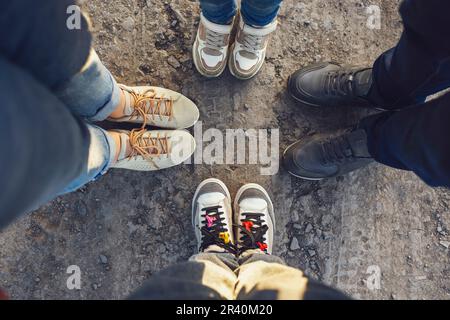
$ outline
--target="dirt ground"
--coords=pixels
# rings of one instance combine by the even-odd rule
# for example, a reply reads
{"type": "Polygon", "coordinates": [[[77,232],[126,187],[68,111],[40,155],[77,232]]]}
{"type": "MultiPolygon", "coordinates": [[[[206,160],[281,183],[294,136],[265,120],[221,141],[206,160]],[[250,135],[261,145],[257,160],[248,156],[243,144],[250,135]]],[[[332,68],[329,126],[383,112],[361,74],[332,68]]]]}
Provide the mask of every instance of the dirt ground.
{"type": "MultiPolygon", "coordinates": [[[[345,177],[319,182],[309,182],[290,177],[282,168],[274,176],[261,176],[256,165],[185,165],[155,173],[146,173],[114,170],[78,191],[59,198],[17,221],[0,235],[0,286],[6,289],[14,299],[123,299],[153,274],[174,263],[185,260],[196,251],[190,216],[190,202],[197,184],[206,178],[214,176],[223,180],[233,193],[245,182],[261,183],[273,196],[278,226],[274,253],[284,258],[289,265],[301,268],[310,276],[319,279],[361,299],[450,299],[449,215],[450,191],[429,188],[413,174],[375,164],[345,177]],[[66,288],[67,267],[75,264],[81,268],[81,290],[70,290],[66,288]],[[379,287],[375,280],[378,273],[380,277],[379,287]]],[[[296,104],[286,93],[286,82],[290,74],[298,68],[316,61],[331,60],[367,66],[381,53],[395,44],[403,28],[397,10],[399,0],[341,1],[317,0],[305,1],[285,0],[279,17],[280,25],[270,44],[265,65],[259,75],[247,82],[237,81],[227,72],[218,79],[209,80],[201,77],[194,69],[191,58],[191,49],[198,21],[199,7],[195,0],[158,1],[154,0],[92,0],[81,3],[92,19],[96,51],[120,83],[131,84],[152,84],[180,91],[195,101],[199,107],[204,129],[211,128],[280,128],[280,150],[297,139],[316,132],[326,132],[350,126],[369,112],[365,110],[316,109],[296,104]],[[381,30],[366,27],[367,15],[364,8],[370,5],[381,7],[381,30]]]]}

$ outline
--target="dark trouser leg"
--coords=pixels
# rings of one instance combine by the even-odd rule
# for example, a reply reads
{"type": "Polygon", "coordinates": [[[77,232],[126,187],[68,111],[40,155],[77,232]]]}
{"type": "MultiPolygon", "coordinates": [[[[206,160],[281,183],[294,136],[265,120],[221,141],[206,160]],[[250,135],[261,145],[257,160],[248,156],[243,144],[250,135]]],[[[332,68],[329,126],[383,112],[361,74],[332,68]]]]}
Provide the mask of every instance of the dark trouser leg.
{"type": "Polygon", "coordinates": [[[369,152],[377,161],[392,167],[413,171],[427,183],[432,186],[441,186],[450,187],[450,145],[449,141],[450,131],[450,93],[426,103],[403,109],[396,112],[387,112],[368,117],[362,120],[359,126],[367,131],[369,152]]]}
{"type": "Polygon", "coordinates": [[[426,96],[437,92],[450,86],[450,29],[448,25],[448,13],[450,9],[450,2],[446,0],[406,0],[401,4],[400,11],[404,24],[404,31],[398,45],[380,56],[375,62],[373,71],[374,83],[368,97],[370,101],[376,105],[389,109],[396,109],[422,102],[426,96]]]}

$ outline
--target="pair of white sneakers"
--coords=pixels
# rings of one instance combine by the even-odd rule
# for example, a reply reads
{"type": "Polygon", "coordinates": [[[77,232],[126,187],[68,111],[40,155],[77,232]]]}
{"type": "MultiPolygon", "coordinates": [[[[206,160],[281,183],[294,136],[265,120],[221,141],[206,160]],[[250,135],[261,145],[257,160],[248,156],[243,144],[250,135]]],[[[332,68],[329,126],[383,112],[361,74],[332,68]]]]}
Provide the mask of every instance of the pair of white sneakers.
{"type": "Polygon", "coordinates": [[[277,24],[276,20],[264,27],[255,27],[244,23],[242,17],[239,17],[239,22],[234,43],[230,45],[230,39],[234,23],[227,25],[216,24],[206,19],[202,13],[201,16],[196,38],[193,48],[193,57],[194,63],[199,73],[207,77],[219,77],[225,69],[228,61],[229,70],[236,78],[244,80],[249,79],[256,75],[263,65],[270,34],[276,30],[277,24]]]}
{"type": "Polygon", "coordinates": [[[198,244],[198,252],[226,252],[239,255],[249,251],[255,253],[272,254],[275,221],[273,204],[266,190],[258,184],[246,184],[239,189],[236,195],[233,207],[229,190],[223,182],[217,179],[211,178],[202,182],[198,187],[193,198],[192,209],[192,220],[198,244]]]}
{"type": "Polygon", "coordinates": [[[112,130],[120,134],[121,142],[118,161],[111,166],[117,168],[142,171],[153,171],[168,168],[182,163],[190,157],[196,149],[195,140],[189,132],[183,129],[193,126],[199,120],[199,111],[196,105],[184,95],[168,89],[148,86],[130,87],[123,85],[119,85],[125,96],[124,116],[120,118],[108,118],[109,121],[138,123],[142,124],[141,128],[129,131],[125,130],[112,130]],[[162,128],[162,130],[147,130],[146,125],[162,128]]]}

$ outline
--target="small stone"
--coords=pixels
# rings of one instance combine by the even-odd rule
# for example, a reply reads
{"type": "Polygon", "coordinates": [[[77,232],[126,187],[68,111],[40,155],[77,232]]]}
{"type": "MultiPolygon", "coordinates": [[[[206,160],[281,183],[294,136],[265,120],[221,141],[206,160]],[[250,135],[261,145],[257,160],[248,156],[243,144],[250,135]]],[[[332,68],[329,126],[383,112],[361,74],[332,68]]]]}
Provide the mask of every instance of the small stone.
{"type": "Polygon", "coordinates": [[[448,241],[440,241],[439,244],[447,249],[450,247],[450,242],[448,241]]]}
{"type": "Polygon", "coordinates": [[[305,229],[305,233],[308,233],[312,231],[313,227],[310,223],[308,223],[305,229]]]}
{"type": "Polygon", "coordinates": [[[173,56],[169,56],[169,58],[167,60],[168,64],[172,66],[172,67],[176,69],[180,67],[181,67],[181,65],[179,61],[173,56]]]}
{"type": "Polygon", "coordinates": [[[98,285],[94,283],[92,286],[92,287],[95,291],[96,289],[97,291],[98,285]]]}
{"type": "Polygon", "coordinates": [[[302,229],[302,225],[297,223],[296,222],[293,226],[294,228],[298,230],[302,229]]]}
{"type": "Polygon", "coordinates": [[[122,27],[127,31],[132,31],[134,28],[135,22],[133,18],[131,17],[127,17],[122,23],[122,27]]]}
{"type": "Polygon", "coordinates": [[[99,257],[102,264],[107,264],[108,262],[108,258],[104,255],[100,255],[99,257]]]}
{"type": "Polygon", "coordinates": [[[316,254],[315,250],[308,250],[308,253],[310,257],[314,257],[316,254]]]}
{"type": "Polygon", "coordinates": [[[39,282],[42,280],[38,277],[36,277],[35,280],[35,282],[39,282]]]}
{"type": "Polygon", "coordinates": [[[299,220],[299,216],[297,212],[295,210],[292,215],[293,215],[292,217],[292,221],[294,222],[298,222],[299,220]]]}
{"type": "Polygon", "coordinates": [[[295,251],[295,250],[299,250],[300,248],[300,246],[297,238],[295,237],[293,237],[291,241],[290,248],[290,250],[295,251]]]}

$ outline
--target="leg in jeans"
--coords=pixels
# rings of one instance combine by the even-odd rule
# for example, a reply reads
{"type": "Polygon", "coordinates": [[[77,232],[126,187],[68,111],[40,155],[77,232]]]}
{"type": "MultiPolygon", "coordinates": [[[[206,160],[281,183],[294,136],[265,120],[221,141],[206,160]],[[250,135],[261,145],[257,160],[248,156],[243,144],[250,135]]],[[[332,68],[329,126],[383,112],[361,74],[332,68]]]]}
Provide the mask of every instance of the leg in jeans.
{"type": "Polygon", "coordinates": [[[243,0],[241,7],[241,12],[244,22],[249,25],[256,27],[263,27],[269,24],[274,21],[277,16],[282,0],[243,0]]]}
{"type": "Polygon", "coordinates": [[[235,0],[200,0],[200,5],[202,12],[203,16],[208,20],[216,24],[226,25],[231,23],[236,13],[237,8],[235,0]]]}
{"type": "MultiPolygon", "coordinates": [[[[65,190],[70,191],[90,181],[106,169],[115,151],[110,139],[102,129],[92,126],[87,126],[72,115],[70,108],[76,115],[76,110],[65,104],[61,100],[70,102],[71,98],[60,86],[82,76],[76,74],[81,70],[89,74],[96,59],[88,59],[91,38],[86,21],[83,17],[80,30],[67,30],[66,25],[66,8],[72,1],[49,1],[44,4],[31,3],[27,1],[14,1],[5,6],[1,13],[0,30],[9,33],[1,35],[0,53],[2,68],[0,91],[4,104],[0,111],[2,124],[1,129],[0,149],[8,152],[2,152],[2,185],[0,205],[2,212],[0,219],[1,226],[19,214],[33,209],[65,190]],[[54,93],[59,93],[62,99],[57,99],[54,93]],[[86,64],[87,60],[92,61],[91,65],[86,64]]],[[[97,85],[101,88],[102,79],[106,78],[106,74],[99,72],[90,72],[91,85],[97,85]]],[[[98,115],[100,109],[94,103],[89,105],[93,110],[84,109],[85,116],[98,115]]],[[[97,96],[98,101],[97,105],[108,106],[107,98],[97,96]]],[[[104,90],[100,92],[113,97],[111,93],[104,90]]]]}
{"type": "Polygon", "coordinates": [[[448,26],[448,13],[450,9],[450,2],[445,0],[431,0],[427,1],[415,0],[406,0],[401,4],[400,11],[404,25],[404,31],[399,42],[396,46],[379,57],[373,65],[373,86],[367,98],[374,104],[389,109],[395,109],[423,102],[426,96],[430,95],[450,86],[450,30],[448,26]]]}
{"type": "Polygon", "coordinates": [[[88,127],[78,119],[73,116],[66,106],[32,76],[20,68],[0,56],[0,90],[0,95],[3,101],[0,114],[0,161],[2,168],[0,175],[0,228],[4,226],[20,214],[35,208],[61,192],[65,188],[89,170],[89,166],[97,166],[100,171],[107,161],[106,157],[100,156],[93,159],[89,157],[94,146],[99,149],[94,153],[103,154],[108,154],[109,150],[105,146],[105,138],[93,127],[88,127]]]}

